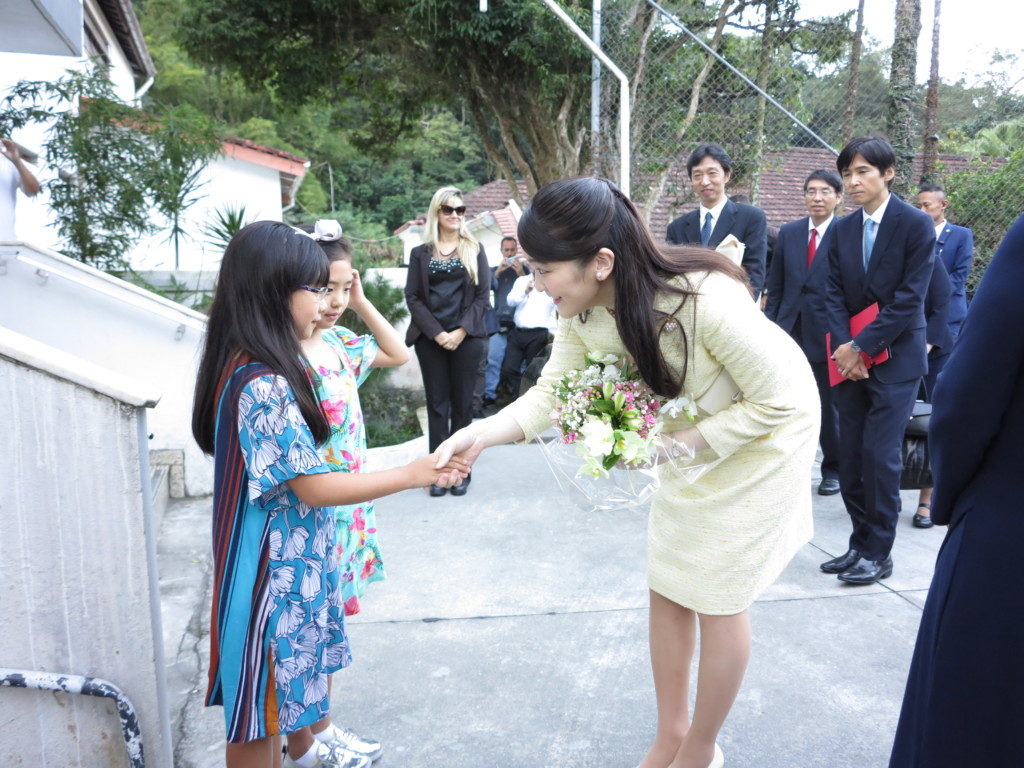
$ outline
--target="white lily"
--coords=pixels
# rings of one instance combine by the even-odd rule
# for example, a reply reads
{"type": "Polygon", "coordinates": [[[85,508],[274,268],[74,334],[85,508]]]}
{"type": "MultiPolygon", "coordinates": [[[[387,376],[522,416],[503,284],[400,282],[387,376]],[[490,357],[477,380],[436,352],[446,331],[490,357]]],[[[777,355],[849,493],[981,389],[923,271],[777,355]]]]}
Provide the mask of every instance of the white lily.
{"type": "Polygon", "coordinates": [[[601,460],[610,453],[615,447],[614,431],[610,424],[601,419],[591,419],[580,429],[580,438],[587,455],[601,460]]]}

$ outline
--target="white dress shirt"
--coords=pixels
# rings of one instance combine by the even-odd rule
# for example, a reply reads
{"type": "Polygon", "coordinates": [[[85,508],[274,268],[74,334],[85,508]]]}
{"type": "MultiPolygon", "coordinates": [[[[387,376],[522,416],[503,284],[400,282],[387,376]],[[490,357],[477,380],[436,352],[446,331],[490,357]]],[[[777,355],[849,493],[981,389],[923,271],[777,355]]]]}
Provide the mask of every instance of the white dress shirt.
{"type": "Polygon", "coordinates": [[[532,288],[533,275],[525,275],[516,279],[509,291],[507,299],[508,305],[516,308],[514,314],[514,321],[517,328],[546,328],[551,331],[555,330],[557,323],[557,315],[555,305],[551,297],[545,293],[532,288]]]}
{"type": "Polygon", "coordinates": [[[701,203],[699,210],[698,232],[702,229],[708,213],[711,213],[712,218],[711,225],[711,231],[713,233],[725,205],[728,201],[728,197],[723,196],[722,200],[711,209],[705,208],[701,203]]]}
{"type": "MultiPolygon", "coordinates": [[[[891,194],[887,194],[886,198],[872,214],[868,214],[865,209],[862,209],[863,219],[861,224],[865,223],[869,219],[875,221],[876,225],[880,225],[885,211],[891,198],[891,194]]],[[[878,230],[876,226],[876,236],[878,230]]]]}
{"type": "Polygon", "coordinates": [[[817,226],[814,225],[812,220],[808,217],[808,243],[809,245],[812,230],[817,230],[817,240],[816,247],[820,247],[824,235],[834,218],[834,215],[830,215],[827,219],[817,226]]]}
{"type": "Polygon", "coordinates": [[[946,226],[947,222],[944,218],[939,224],[935,225],[935,232],[936,240],[938,240],[946,226]]]}

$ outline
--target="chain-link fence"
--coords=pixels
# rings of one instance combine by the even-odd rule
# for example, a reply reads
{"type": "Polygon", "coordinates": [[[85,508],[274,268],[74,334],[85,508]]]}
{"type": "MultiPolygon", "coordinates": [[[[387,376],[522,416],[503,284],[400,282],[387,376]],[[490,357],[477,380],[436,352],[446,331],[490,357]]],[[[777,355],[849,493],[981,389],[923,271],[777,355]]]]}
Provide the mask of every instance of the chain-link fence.
{"type": "MultiPolygon", "coordinates": [[[[846,140],[859,135],[885,134],[889,104],[890,51],[871,47],[869,34],[858,29],[857,0],[834,0],[829,17],[811,19],[801,14],[799,3],[786,0],[746,3],[725,0],[709,10],[700,4],[626,0],[605,4],[602,21],[602,47],[630,78],[632,93],[631,157],[632,197],[642,207],[656,236],[663,235],[669,220],[697,206],[685,169],[685,158],[697,143],[714,140],[724,146],[735,163],[729,194],[743,194],[764,210],[773,227],[805,215],[801,190],[806,175],[817,168],[835,168],[835,155],[846,140]]],[[[1024,210],[1024,153],[1013,151],[1024,144],[1024,98],[994,86],[980,87],[943,83],[938,92],[936,159],[933,172],[924,173],[926,102],[924,85],[915,92],[915,136],[919,136],[913,174],[904,187],[911,196],[924,179],[945,185],[950,202],[949,219],[974,230],[977,255],[973,286],[1009,224],[1024,210]]],[[[602,80],[601,128],[591,148],[596,172],[614,179],[618,177],[618,83],[607,76],[602,80]]],[[[917,56],[928,57],[931,52],[922,48],[917,56]]]]}

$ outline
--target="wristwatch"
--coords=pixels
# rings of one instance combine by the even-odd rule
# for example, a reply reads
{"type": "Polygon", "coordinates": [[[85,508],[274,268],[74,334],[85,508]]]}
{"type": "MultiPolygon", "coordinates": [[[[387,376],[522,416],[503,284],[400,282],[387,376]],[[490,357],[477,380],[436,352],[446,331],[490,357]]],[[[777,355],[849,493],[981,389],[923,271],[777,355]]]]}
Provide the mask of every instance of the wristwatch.
{"type": "Polygon", "coordinates": [[[852,351],[859,354],[862,351],[858,344],[854,341],[850,341],[850,347],[852,351]]]}

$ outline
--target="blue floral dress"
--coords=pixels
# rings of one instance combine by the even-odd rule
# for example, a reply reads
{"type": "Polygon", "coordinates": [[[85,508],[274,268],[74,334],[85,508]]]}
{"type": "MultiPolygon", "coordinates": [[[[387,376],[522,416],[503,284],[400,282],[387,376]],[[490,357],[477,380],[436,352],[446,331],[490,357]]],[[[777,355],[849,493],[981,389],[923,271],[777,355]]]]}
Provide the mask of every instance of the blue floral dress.
{"type": "MultiPolygon", "coordinates": [[[[337,471],[362,472],[366,457],[366,434],[357,388],[368,376],[379,348],[372,334],[360,336],[341,326],[322,331],[322,337],[337,354],[339,366],[330,368],[317,366],[314,378],[318,397],[332,427],[330,439],[320,450],[328,466],[337,471]]],[[[386,578],[377,535],[374,506],[372,502],[335,507],[342,590],[346,615],[357,614],[361,608],[360,601],[369,583],[386,578]]]]}
{"type": "Polygon", "coordinates": [[[215,480],[213,525],[214,593],[211,628],[211,660],[207,705],[224,705],[228,741],[245,742],[271,735],[289,733],[325,717],[329,711],[327,676],[349,665],[351,658],[345,631],[333,507],[317,508],[302,503],[286,483],[296,476],[331,472],[332,468],[323,460],[287,382],[262,363],[242,364],[225,383],[219,396],[215,440],[215,480]]]}

